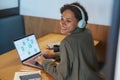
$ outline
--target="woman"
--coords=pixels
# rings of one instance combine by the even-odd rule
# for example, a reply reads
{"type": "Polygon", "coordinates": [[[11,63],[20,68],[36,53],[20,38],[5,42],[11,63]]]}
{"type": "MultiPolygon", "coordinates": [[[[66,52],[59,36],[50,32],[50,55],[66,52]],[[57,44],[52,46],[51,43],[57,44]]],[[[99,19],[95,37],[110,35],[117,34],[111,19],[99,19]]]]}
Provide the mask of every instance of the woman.
{"type": "MultiPolygon", "coordinates": [[[[94,45],[92,36],[90,32],[86,27],[87,22],[88,20],[88,16],[86,11],[85,10],[79,3],[75,2],[76,3],[68,4],[64,5],[61,9],[61,18],[60,22],[61,28],[61,33],[66,34],[68,34],[68,36],[63,39],[60,46],[60,51],[59,53],[55,53],[59,56],[60,56],[60,62],[58,65],[54,62],[50,60],[45,59],[44,57],[40,57],[37,59],[36,59],[38,63],[42,64],[45,71],[52,75],[55,79],[56,80],[102,80],[102,79],[99,72],[98,67],[97,61],[96,58],[94,49],[94,45]]],[[[54,53],[47,53],[49,55],[54,53]]]]}

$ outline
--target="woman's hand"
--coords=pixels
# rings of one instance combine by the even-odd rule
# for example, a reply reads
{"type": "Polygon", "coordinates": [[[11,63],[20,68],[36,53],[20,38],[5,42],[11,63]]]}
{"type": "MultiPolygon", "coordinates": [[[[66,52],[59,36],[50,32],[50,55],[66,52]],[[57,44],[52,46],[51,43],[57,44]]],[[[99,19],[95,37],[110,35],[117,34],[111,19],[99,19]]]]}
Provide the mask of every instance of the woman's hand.
{"type": "Polygon", "coordinates": [[[54,52],[52,50],[48,50],[43,53],[44,54],[45,54],[53,58],[56,56],[54,52]]]}

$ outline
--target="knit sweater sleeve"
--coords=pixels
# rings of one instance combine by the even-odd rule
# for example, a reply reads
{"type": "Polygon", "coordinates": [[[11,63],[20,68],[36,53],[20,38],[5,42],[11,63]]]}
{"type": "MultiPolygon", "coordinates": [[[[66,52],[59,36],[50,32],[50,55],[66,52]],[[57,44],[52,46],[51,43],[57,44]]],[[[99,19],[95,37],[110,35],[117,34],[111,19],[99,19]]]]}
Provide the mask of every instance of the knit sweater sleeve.
{"type": "Polygon", "coordinates": [[[44,60],[42,63],[44,70],[54,77],[55,79],[56,80],[66,80],[67,76],[68,77],[70,73],[69,70],[70,72],[69,67],[69,63],[70,65],[69,60],[68,53],[69,53],[67,48],[70,48],[65,44],[67,43],[63,43],[63,45],[62,43],[60,48],[61,50],[60,58],[60,62],[61,63],[57,64],[55,62],[48,60],[44,60]]]}

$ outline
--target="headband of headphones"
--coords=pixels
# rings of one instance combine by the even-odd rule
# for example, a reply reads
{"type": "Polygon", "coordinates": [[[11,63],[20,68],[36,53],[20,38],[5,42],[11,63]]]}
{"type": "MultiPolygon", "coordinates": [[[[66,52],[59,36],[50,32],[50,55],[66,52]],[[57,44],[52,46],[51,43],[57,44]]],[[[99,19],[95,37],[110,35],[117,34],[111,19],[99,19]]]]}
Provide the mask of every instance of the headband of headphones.
{"type": "Polygon", "coordinates": [[[86,24],[85,17],[83,10],[78,6],[76,5],[71,5],[73,6],[80,10],[82,17],[83,18],[79,21],[78,26],[80,28],[84,28],[86,24]]]}

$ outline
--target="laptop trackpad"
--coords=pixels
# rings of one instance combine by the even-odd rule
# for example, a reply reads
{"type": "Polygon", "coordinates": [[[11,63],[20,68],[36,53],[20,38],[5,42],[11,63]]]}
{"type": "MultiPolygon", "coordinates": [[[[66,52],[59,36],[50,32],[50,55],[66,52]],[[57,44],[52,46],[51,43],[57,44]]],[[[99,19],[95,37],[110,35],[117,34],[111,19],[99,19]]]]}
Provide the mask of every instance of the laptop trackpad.
{"type": "Polygon", "coordinates": [[[41,68],[43,66],[34,60],[28,60],[23,63],[29,65],[39,67],[41,68]]]}

